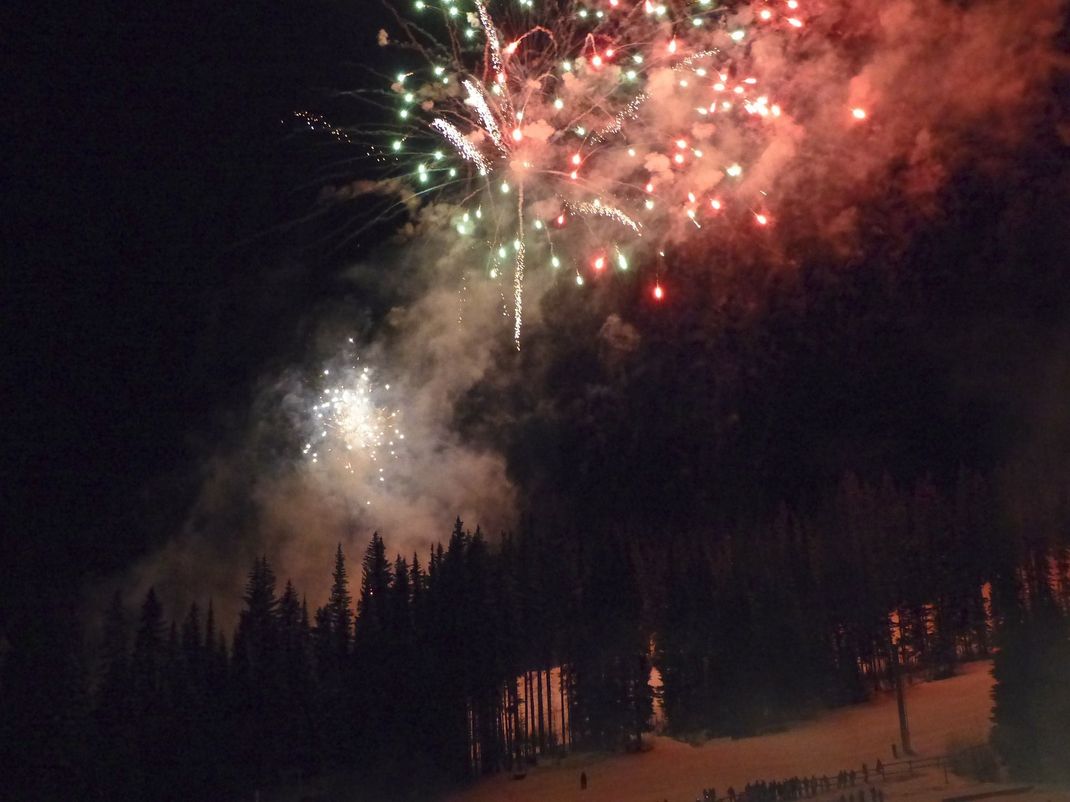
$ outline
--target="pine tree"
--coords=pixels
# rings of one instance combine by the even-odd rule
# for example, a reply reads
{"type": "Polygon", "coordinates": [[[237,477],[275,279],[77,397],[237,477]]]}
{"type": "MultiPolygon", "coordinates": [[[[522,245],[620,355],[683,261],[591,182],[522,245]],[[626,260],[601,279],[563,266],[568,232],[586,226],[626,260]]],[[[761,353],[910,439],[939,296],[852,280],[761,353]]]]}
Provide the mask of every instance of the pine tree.
{"type": "Polygon", "coordinates": [[[349,764],[353,759],[356,737],[356,728],[361,724],[356,707],[357,692],[351,681],[353,672],[352,657],[353,622],[352,599],[349,591],[346,565],[341,545],[337,545],[334,561],[331,590],[327,604],[316,610],[310,637],[316,683],[313,693],[313,708],[315,712],[316,726],[312,732],[318,746],[311,755],[317,762],[333,766],[349,764]]]}
{"type": "Polygon", "coordinates": [[[649,684],[649,670],[646,661],[650,641],[642,626],[642,601],[633,565],[622,544],[613,536],[592,537],[592,548],[582,569],[581,636],[574,650],[571,671],[575,682],[574,717],[578,736],[595,746],[613,748],[636,742],[648,725],[652,701],[649,684]]]}
{"type": "Polygon", "coordinates": [[[135,726],[132,740],[137,750],[135,764],[137,773],[129,779],[138,786],[138,794],[145,796],[158,795],[169,779],[167,770],[174,745],[169,728],[169,681],[172,668],[168,661],[169,649],[168,628],[164,621],[162,608],[154,588],[150,588],[142,604],[132,657],[131,696],[135,726]]]}
{"type": "Polygon", "coordinates": [[[205,657],[205,645],[202,637],[200,619],[200,611],[198,605],[194,602],[190,606],[182,627],[181,640],[181,652],[186,681],[189,686],[191,692],[199,692],[203,680],[205,657]]]}
{"type": "Polygon", "coordinates": [[[337,546],[330,596],[326,608],[328,625],[332,635],[334,653],[343,660],[350,650],[353,626],[352,598],[349,592],[345,560],[340,542],[337,546]]]}
{"type": "Polygon", "coordinates": [[[310,639],[306,607],[299,601],[297,593],[291,581],[288,580],[279,602],[280,650],[280,679],[278,688],[280,712],[280,739],[286,765],[303,772],[310,771],[314,764],[313,758],[315,733],[311,718],[311,685],[312,681],[310,639]]]}
{"type": "Polygon", "coordinates": [[[389,711],[393,700],[388,696],[393,678],[393,667],[390,663],[392,648],[389,624],[391,579],[392,575],[383,540],[376,531],[367,547],[362,562],[362,577],[354,631],[352,691],[355,702],[354,717],[361,725],[358,735],[359,747],[367,760],[383,761],[389,756],[388,746],[392,735],[389,719],[389,711]]]}
{"type": "Polygon", "coordinates": [[[140,621],[136,635],[133,656],[133,686],[134,696],[142,710],[156,703],[161,686],[166,654],[165,631],[162,607],[157,598],[154,588],[149,588],[141,608],[140,621]]]}
{"type": "Polygon", "coordinates": [[[255,561],[248,578],[243,599],[245,607],[240,614],[238,627],[235,634],[235,656],[247,671],[258,672],[258,664],[269,659],[274,646],[278,630],[278,600],[276,596],[276,577],[265,556],[255,561]]]}
{"type": "Polygon", "coordinates": [[[3,767],[3,796],[14,799],[64,799],[89,795],[94,767],[92,713],[88,691],[88,675],[78,614],[71,589],[57,582],[44,595],[32,600],[34,616],[20,621],[15,617],[3,621],[5,629],[0,635],[0,763],[3,767]]]}
{"type": "Polygon", "coordinates": [[[385,549],[385,544],[378,532],[374,532],[362,561],[362,580],[357,609],[357,618],[356,629],[359,634],[366,636],[384,631],[387,622],[388,600],[387,592],[391,582],[391,572],[385,549]]]}
{"type": "Polygon", "coordinates": [[[276,578],[266,556],[256,560],[249,574],[243,599],[246,604],[241,611],[233,643],[235,702],[240,714],[236,724],[236,754],[239,766],[243,767],[254,787],[262,787],[273,780],[285,764],[282,731],[284,716],[279,702],[282,682],[282,670],[279,601],[276,596],[276,578]]]}
{"type": "Polygon", "coordinates": [[[414,552],[410,568],[409,583],[411,598],[411,607],[413,616],[414,626],[421,616],[427,588],[427,577],[420,565],[418,555],[414,552]]]}
{"type": "Polygon", "coordinates": [[[407,631],[411,625],[410,616],[411,612],[412,592],[410,571],[406,560],[398,554],[395,559],[391,584],[389,619],[391,626],[400,631],[407,631]]]}
{"type": "Polygon", "coordinates": [[[291,580],[288,579],[278,605],[278,619],[281,638],[287,650],[297,644],[301,634],[300,628],[301,622],[301,604],[291,580]]]}
{"type": "Polygon", "coordinates": [[[1016,778],[1060,782],[1070,779],[1070,732],[1067,727],[1070,716],[1070,628],[1066,619],[1051,601],[1047,601],[1028,611],[1023,620],[1007,623],[1000,637],[1001,647],[993,662],[994,689],[993,726],[991,741],[1016,778]]]}
{"type": "Polygon", "coordinates": [[[214,653],[216,645],[216,635],[214,609],[213,599],[209,598],[205,620],[204,643],[206,653],[214,653]]]}
{"type": "Polygon", "coordinates": [[[221,631],[217,631],[216,627],[213,600],[210,598],[208,603],[205,622],[204,643],[205,677],[206,690],[209,694],[216,695],[222,693],[228,670],[228,655],[224,636],[221,631]]]}

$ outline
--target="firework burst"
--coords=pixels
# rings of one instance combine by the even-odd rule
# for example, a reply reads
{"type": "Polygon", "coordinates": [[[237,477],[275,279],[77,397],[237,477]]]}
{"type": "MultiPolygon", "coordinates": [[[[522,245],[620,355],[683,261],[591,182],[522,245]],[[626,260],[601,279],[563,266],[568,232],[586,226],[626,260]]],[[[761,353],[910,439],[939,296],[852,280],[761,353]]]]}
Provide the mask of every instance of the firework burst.
{"type": "Polygon", "coordinates": [[[611,272],[668,298],[665,252],[693,240],[704,253],[751,245],[792,261],[791,243],[823,238],[848,253],[860,203],[897,194],[922,213],[952,170],[1022,137],[1024,112],[1037,108],[1052,69],[1052,41],[1063,0],[1044,0],[1026,7],[1003,0],[975,4],[931,3],[924,0],[730,0],[493,0],[416,0],[393,31],[379,31],[379,43],[399,57],[385,87],[359,92],[377,106],[376,123],[349,129],[350,140],[374,157],[379,175],[337,198],[372,192],[401,198],[391,209],[411,213],[426,203],[421,221],[456,239],[446,246],[467,291],[471,274],[480,272],[496,286],[519,348],[526,278],[546,270],[540,289],[558,272],[569,273],[576,286],[607,281],[611,272]],[[599,254],[620,254],[612,270],[592,269],[599,254]],[[992,70],[979,53],[1003,54],[1000,70],[992,70]],[[779,223],[789,223],[783,236],[772,235],[779,223]]]}
{"type": "Polygon", "coordinates": [[[407,165],[417,190],[456,207],[455,232],[483,252],[489,278],[503,281],[511,262],[513,334],[519,348],[523,313],[524,273],[532,265],[573,271],[579,286],[604,251],[618,254],[612,265],[618,272],[715,217],[764,226],[769,222],[767,188],[747,183],[744,165],[760,156],[769,130],[788,117],[755,70],[751,49],[756,38],[781,40],[799,36],[806,23],[797,0],[741,7],[729,12],[708,0],[668,4],[611,0],[596,6],[554,2],[537,11],[533,0],[491,10],[480,0],[415,1],[415,14],[434,20],[400,21],[405,45],[425,56],[426,66],[398,73],[390,89],[400,103],[398,133],[389,146],[398,164],[407,165]]]}
{"type": "Polygon", "coordinates": [[[401,429],[401,411],[386,404],[392,385],[378,383],[372,368],[347,366],[340,369],[323,369],[322,376],[325,385],[307,411],[306,427],[309,434],[302,450],[305,457],[312,465],[322,465],[354,475],[360,474],[362,479],[385,483],[389,476],[389,465],[400,458],[405,436],[401,429]]]}

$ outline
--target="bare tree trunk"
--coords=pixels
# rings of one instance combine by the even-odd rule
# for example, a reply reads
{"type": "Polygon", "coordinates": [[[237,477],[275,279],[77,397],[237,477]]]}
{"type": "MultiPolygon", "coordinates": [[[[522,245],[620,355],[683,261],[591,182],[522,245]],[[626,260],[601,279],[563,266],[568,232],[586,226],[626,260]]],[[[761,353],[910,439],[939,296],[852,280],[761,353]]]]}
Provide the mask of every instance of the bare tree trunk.
{"type": "Polygon", "coordinates": [[[906,711],[898,644],[889,643],[891,655],[890,667],[892,671],[895,685],[901,744],[904,755],[914,755],[911,744],[909,728],[906,711]]]}
{"type": "Polygon", "coordinates": [[[565,668],[563,662],[559,668],[559,689],[561,700],[561,739],[563,747],[567,746],[569,742],[567,724],[570,724],[570,716],[566,721],[566,703],[565,680],[565,668]]]}
{"type": "Polygon", "coordinates": [[[468,708],[469,753],[470,769],[473,776],[478,776],[478,757],[475,713],[471,703],[468,708]]]}
{"type": "Polygon", "coordinates": [[[570,746],[574,745],[576,732],[574,720],[575,706],[574,690],[575,686],[575,682],[571,667],[568,674],[568,684],[567,688],[568,706],[569,741],[570,746]]]}
{"type": "Polygon", "coordinates": [[[532,683],[530,671],[525,671],[525,721],[528,749],[533,752],[536,741],[536,731],[533,713],[534,702],[532,690],[532,683]]]}
{"type": "Polygon", "coordinates": [[[519,679],[514,679],[510,686],[512,695],[512,713],[513,735],[515,759],[519,764],[523,765],[523,740],[521,728],[519,708],[519,694],[518,685],[519,679]]]}
{"type": "Polygon", "coordinates": [[[546,674],[546,688],[545,688],[547,704],[547,724],[548,740],[551,745],[555,742],[553,724],[552,701],[552,667],[547,669],[546,674]]]}
{"type": "Polygon", "coordinates": [[[542,669],[537,669],[535,673],[536,694],[538,707],[538,717],[539,749],[540,753],[545,753],[545,724],[542,673],[542,669]]]}
{"type": "Polygon", "coordinates": [[[512,762],[512,744],[510,728],[510,707],[509,690],[507,685],[503,690],[501,704],[500,727],[504,753],[508,758],[508,762],[511,768],[512,762]]]}

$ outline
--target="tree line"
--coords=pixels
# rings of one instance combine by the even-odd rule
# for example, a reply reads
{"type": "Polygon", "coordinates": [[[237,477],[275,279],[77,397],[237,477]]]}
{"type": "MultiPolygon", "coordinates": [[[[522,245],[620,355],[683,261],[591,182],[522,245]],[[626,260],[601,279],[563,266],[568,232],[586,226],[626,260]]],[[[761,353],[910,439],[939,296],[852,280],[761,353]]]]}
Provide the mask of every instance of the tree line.
{"type": "MultiPolygon", "coordinates": [[[[109,798],[228,798],[257,789],[343,774],[381,798],[526,766],[569,749],[635,749],[657,716],[670,733],[755,734],[827,707],[860,702],[902,673],[951,676],[958,661],[990,655],[998,644],[995,743],[1024,774],[1051,771],[1035,764],[1052,743],[1029,740],[1023,763],[1013,761],[1024,731],[1044,731],[1057,744],[1061,711],[1068,711],[1066,615],[1070,610],[1070,553],[1061,530],[1038,526],[1030,507],[1018,517],[998,511],[990,482],[963,471],[951,489],[923,481],[906,490],[889,480],[869,484],[849,475],[826,502],[713,536],[708,532],[659,532],[649,536],[603,531],[571,532],[528,524],[491,541],[456,521],[449,538],[424,557],[389,556],[384,538],[373,534],[354,581],[341,546],[336,551],[328,600],[314,611],[292,582],[279,583],[270,560],[260,556],[249,570],[239,620],[228,636],[211,606],[192,605],[169,620],[153,589],[132,612],[117,593],[106,615],[95,661],[80,659],[76,639],[67,639],[70,692],[55,699],[51,713],[71,741],[60,780],[109,798]]],[[[15,650],[4,659],[0,688],[9,688],[24,667],[15,650]]]]}

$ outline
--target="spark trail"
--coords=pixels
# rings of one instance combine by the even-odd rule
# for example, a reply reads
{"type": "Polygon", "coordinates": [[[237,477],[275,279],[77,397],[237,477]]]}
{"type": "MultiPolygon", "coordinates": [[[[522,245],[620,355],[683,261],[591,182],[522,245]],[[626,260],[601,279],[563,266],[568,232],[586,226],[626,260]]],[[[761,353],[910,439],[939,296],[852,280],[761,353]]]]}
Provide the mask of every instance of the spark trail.
{"type": "Polygon", "coordinates": [[[582,287],[582,271],[600,251],[615,250],[619,270],[680,234],[683,224],[699,229],[701,218],[744,210],[735,220],[754,220],[757,207],[766,204],[764,188],[744,185],[742,164],[762,153],[765,126],[776,126],[785,113],[749,70],[751,37],[795,37],[804,24],[797,0],[763,6],[747,26],[709,0],[669,5],[611,0],[598,8],[569,3],[550,4],[539,14],[528,0],[494,14],[481,2],[416,0],[416,13],[441,17],[433,25],[401,23],[410,43],[427,58],[427,67],[398,74],[392,89],[401,102],[399,134],[390,147],[398,160],[414,162],[414,182],[438,200],[456,204],[455,231],[487,252],[488,275],[496,281],[502,258],[513,261],[513,337],[519,348],[523,321],[524,271],[533,264],[572,269],[582,287]]]}
{"type": "Polygon", "coordinates": [[[542,269],[571,272],[578,287],[597,277],[645,282],[655,302],[666,296],[657,253],[700,236],[702,248],[717,248],[718,239],[770,239],[779,221],[795,217],[833,231],[832,220],[905,162],[917,176],[900,176],[899,187],[932,187],[967,147],[955,134],[986,124],[997,141],[1035,94],[1050,61],[1050,38],[1057,27],[1059,0],[1046,0],[1003,23],[1014,4],[996,0],[963,10],[949,3],[914,0],[759,0],[718,5],[716,0],[552,0],[541,4],[534,0],[414,0],[411,19],[398,16],[398,37],[380,32],[380,42],[395,49],[403,66],[390,86],[397,123],[374,128],[392,167],[390,182],[403,178],[423,204],[439,206],[466,252],[491,282],[506,282],[504,262],[512,261],[511,313],[513,338],[520,347],[524,309],[525,276],[542,269]],[[985,51],[1009,54],[1002,71],[992,71],[975,57],[985,51]],[[599,253],[621,253],[615,271],[591,270],[599,253]]]}

